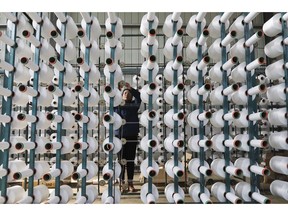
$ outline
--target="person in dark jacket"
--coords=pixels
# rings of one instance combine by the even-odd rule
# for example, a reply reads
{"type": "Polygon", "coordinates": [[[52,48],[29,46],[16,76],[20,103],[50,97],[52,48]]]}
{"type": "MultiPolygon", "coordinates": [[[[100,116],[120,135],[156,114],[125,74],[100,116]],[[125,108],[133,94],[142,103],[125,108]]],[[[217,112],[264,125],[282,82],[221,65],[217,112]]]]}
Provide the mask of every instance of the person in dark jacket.
{"type": "MultiPolygon", "coordinates": [[[[129,83],[126,83],[126,87],[122,94],[122,99],[126,102],[122,107],[121,105],[115,108],[114,107],[114,112],[118,113],[122,119],[125,119],[126,123],[117,130],[116,129],[115,134],[119,139],[124,138],[127,142],[123,145],[121,150],[118,154],[118,160],[124,159],[128,160],[126,165],[128,181],[128,188],[130,192],[135,192],[135,189],[133,185],[134,169],[134,161],[136,153],[136,149],[138,142],[137,140],[139,131],[139,124],[138,111],[141,103],[140,92],[131,87],[129,83]],[[134,96],[135,100],[132,100],[134,96]]],[[[125,175],[125,166],[121,165],[122,170],[120,177],[121,182],[124,183],[125,175]]]]}

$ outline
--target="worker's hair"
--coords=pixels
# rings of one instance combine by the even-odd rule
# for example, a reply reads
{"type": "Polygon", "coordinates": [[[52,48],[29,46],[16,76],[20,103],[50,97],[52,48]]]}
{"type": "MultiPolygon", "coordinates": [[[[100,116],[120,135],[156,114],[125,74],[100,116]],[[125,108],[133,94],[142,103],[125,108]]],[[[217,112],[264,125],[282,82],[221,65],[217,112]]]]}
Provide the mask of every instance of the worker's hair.
{"type": "Polygon", "coordinates": [[[122,93],[122,97],[125,91],[129,91],[130,93],[131,94],[132,94],[131,90],[127,88],[123,90],[122,93]]]}

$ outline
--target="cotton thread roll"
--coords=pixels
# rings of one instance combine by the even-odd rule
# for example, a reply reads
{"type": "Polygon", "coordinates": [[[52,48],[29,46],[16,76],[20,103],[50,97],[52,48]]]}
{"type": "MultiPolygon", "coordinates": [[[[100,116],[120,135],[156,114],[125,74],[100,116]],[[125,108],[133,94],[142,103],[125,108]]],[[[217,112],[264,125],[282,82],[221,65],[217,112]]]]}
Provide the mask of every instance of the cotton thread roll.
{"type": "MultiPolygon", "coordinates": [[[[97,139],[93,138],[95,137],[87,136],[86,151],[87,155],[89,155],[96,152],[98,149],[98,143],[97,139]]],[[[74,149],[79,150],[80,153],[82,153],[82,152],[85,147],[85,146],[82,145],[83,141],[83,137],[81,137],[78,142],[77,141],[74,145],[74,149]]]]}
{"type": "Polygon", "coordinates": [[[118,40],[123,34],[123,27],[122,20],[118,17],[117,17],[116,13],[112,12],[108,12],[108,17],[105,22],[105,26],[107,31],[111,31],[112,29],[112,24],[116,24],[114,28],[115,28],[115,36],[118,40]]]}
{"type": "Polygon", "coordinates": [[[104,166],[102,171],[103,179],[107,181],[108,180],[113,178],[114,179],[118,178],[120,175],[121,171],[121,167],[119,163],[118,162],[114,162],[116,163],[113,163],[113,169],[110,169],[109,166],[108,162],[105,166],[104,166]]]}
{"type": "Polygon", "coordinates": [[[281,78],[284,77],[284,68],[285,70],[284,60],[282,59],[279,60],[267,66],[265,70],[265,74],[267,77],[268,78],[272,80],[276,80],[281,78]]]}
{"type": "Polygon", "coordinates": [[[20,187],[22,186],[15,185],[17,186],[8,187],[6,193],[7,194],[6,197],[4,197],[0,196],[0,203],[3,204],[15,204],[24,197],[25,193],[24,188],[20,187]]]}
{"type": "MultiPolygon", "coordinates": [[[[222,35],[220,35],[221,31],[221,22],[220,20],[223,16],[224,15],[220,16],[222,15],[219,15],[215,16],[211,22],[208,27],[208,29],[210,33],[209,35],[213,38],[218,38],[222,35]]],[[[224,21],[225,26],[225,30],[227,30],[229,26],[230,23],[228,19],[225,19],[225,23],[224,21]]]]}
{"type": "Polygon", "coordinates": [[[146,110],[141,114],[140,120],[140,124],[147,128],[148,128],[148,122],[151,121],[152,121],[152,126],[155,126],[157,123],[159,119],[158,113],[153,110],[149,112],[150,111],[146,110]]]}
{"type": "Polygon", "coordinates": [[[211,117],[212,117],[212,113],[209,111],[204,111],[203,113],[199,113],[199,109],[196,109],[187,116],[187,121],[190,126],[194,128],[198,128],[201,120],[203,122],[203,126],[205,126],[208,122],[211,117]]]}
{"type": "Polygon", "coordinates": [[[245,46],[248,47],[252,46],[254,44],[260,40],[263,36],[264,35],[262,31],[258,31],[250,37],[246,42],[245,40],[245,46]]]}
{"type": "Polygon", "coordinates": [[[202,202],[204,204],[210,204],[213,202],[209,199],[202,199],[204,198],[208,198],[210,197],[210,193],[208,189],[205,186],[204,189],[204,193],[201,193],[200,190],[200,185],[199,183],[196,183],[192,184],[189,188],[189,194],[193,201],[196,202],[202,202]]]}
{"type": "Polygon", "coordinates": [[[188,169],[191,174],[198,178],[200,177],[200,173],[201,173],[205,176],[211,176],[212,172],[212,171],[209,167],[208,163],[205,160],[204,162],[204,166],[201,166],[200,163],[200,159],[198,158],[194,158],[190,160],[188,164],[188,169]]]}
{"type": "Polygon", "coordinates": [[[288,200],[288,195],[287,191],[288,187],[288,183],[284,181],[278,180],[274,180],[270,185],[270,190],[272,194],[272,195],[280,197],[286,200],[288,200]]]}
{"type": "Polygon", "coordinates": [[[178,77],[182,74],[183,70],[183,64],[182,66],[183,57],[178,55],[174,61],[172,60],[168,62],[164,70],[163,74],[166,80],[172,82],[173,78],[173,73],[177,72],[177,77],[178,77]]]}
{"type": "Polygon", "coordinates": [[[178,12],[174,12],[173,14],[169,14],[166,18],[164,22],[163,29],[162,29],[164,34],[168,37],[172,37],[174,33],[173,30],[173,24],[174,22],[176,26],[176,30],[180,29],[182,27],[183,21],[178,12]],[[173,18],[175,19],[177,20],[173,20],[173,18]]]}
{"type": "Polygon", "coordinates": [[[112,89],[113,88],[109,85],[107,85],[106,87],[105,85],[104,92],[103,96],[107,106],[109,106],[110,97],[113,97],[114,99],[114,107],[118,106],[122,103],[122,99],[120,91],[116,88],[112,89]]]}
{"type": "Polygon", "coordinates": [[[143,102],[148,104],[149,101],[149,97],[151,94],[152,98],[152,103],[154,103],[156,101],[157,97],[156,89],[157,87],[155,83],[152,83],[144,85],[140,91],[140,95],[141,99],[143,102]]]}
{"type": "MultiPolygon", "coordinates": [[[[247,98],[248,93],[247,89],[247,85],[242,85],[238,90],[231,95],[231,99],[235,104],[240,105],[246,105],[248,102],[248,96],[247,98]]],[[[257,92],[262,93],[262,88],[265,93],[266,87],[264,84],[258,86],[251,91],[250,89],[250,91],[252,98],[252,100],[254,100],[257,93],[257,92]],[[253,91],[256,90],[258,91],[253,91]]]]}
{"type": "Polygon", "coordinates": [[[159,45],[158,40],[156,38],[156,33],[155,29],[150,29],[148,34],[147,37],[142,40],[141,45],[141,49],[140,51],[142,56],[146,58],[149,58],[149,55],[156,55],[159,45]],[[150,53],[149,51],[150,49],[150,53]]]}
{"type": "Polygon", "coordinates": [[[182,111],[177,112],[179,113],[174,113],[174,111],[175,110],[171,109],[164,115],[164,121],[165,125],[169,127],[169,128],[173,128],[174,126],[174,122],[176,121],[178,122],[178,126],[181,126],[183,123],[185,115],[184,114],[182,111]]]}
{"type": "Polygon", "coordinates": [[[13,120],[11,123],[11,127],[14,129],[21,129],[25,128],[28,124],[28,122],[32,122],[30,123],[36,122],[37,119],[36,116],[34,116],[27,114],[17,112],[13,112],[12,116],[13,120]]]}
{"type": "MultiPolygon", "coordinates": [[[[195,15],[191,16],[189,20],[186,28],[186,32],[189,36],[193,38],[198,36],[196,35],[197,29],[197,25],[198,21],[196,20],[197,16],[198,15],[195,15]]],[[[206,19],[204,18],[201,22],[201,31],[203,31],[203,30],[206,25],[206,19]]]]}
{"type": "Polygon", "coordinates": [[[87,180],[89,180],[95,176],[97,175],[98,171],[98,167],[95,163],[91,161],[87,161],[87,165],[86,169],[83,169],[81,164],[77,167],[77,171],[72,174],[72,179],[76,180],[80,180],[81,179],[85,176],[87,180]]]}
{"type": "Polygon", "coordinates": [[[172,158],[168,160],[165,164],[165,170],[168,175],[172,178],[174,178],[174,175],[178,177],[182,177],[184,174],[184,169],[183,165],[179,160],[178,163],[177,167],[174,163],[174,159],[172,158]]]}
{"type": "Polygon", "coordinates": [[[279,149],[288,150],[288,141],[287,132],[285,131],[281,131],[283,132],[275,132],[270,134],[269,139],[269,143],[272,148],[279,149]]]}
{"type": "Polygon", "coordinates": [[[243,199],[244,201],[249,202],[253,199],[260,203],[266,204],[271,203],[271,200],[266,197],[265,197],[259,193],[259,189],[257,188],[256,187],[256,191],[252,193],[251,191],[251,187],[249,183],[244,182],[240,182],[236,184],[235,189],[236,195],[243,199]]]}
{"type": "Polygon", "coordinates": [[[273,156],[270,160],[269,165],[270,167],[274,172],[286,175],[288,174],[288,157],[280,156],[273,156]]]}
{"type": "Polygon", "coordinates": [[[91,44],[83,29],[79,29],[77,33],[77,35],[79,38],[81,42],[86,48],[90,47],[91,44]]]}
{"type": "Polygon", "coordinates": [[[119,65],[110,58],[107,58],[106,60],[106,64],[104,68],[104,74],[106,78],[107,83],[111,83],[110,82],[109,78],[110,80],[111,73],[114,73],[114,86],[117,86],[118,82],[120,82],[122,79],[123,74],[121,69],[119,65]]]}
{"type": "Polygon", "coordinates": [[[196,85],[190,89],[187,93],[187,98],[190,103],[198,105],[199,101],[199,95],[202,95],[203,101],[206,101],[208,97],[208,94],[211,88],[211,85],[207,83],[200,88],[198,87],[200,86],[196,85]]]}
{"type": "Polygon", "coordinates": [[[217,182],[212,185],[211,190],[212,195],[217,198],[220,202],[226,202],[226,199],[228,199],[231,203],[236,204],[241,204],[242,202],[242,200],[238,197],[235,194],[235,193],[234,189],[230,186],[230,192],[226,193],[225,186],[225,184],[221,182],[217,182]]]}
{"type": "Polygon", "coordinates": [[[174,95],[178,95],[178,100],[179,104],[183,104],[183,90],[185,86],[181,83],[179,85],[178,83],[175,87],[171,85],[168,87],[164,93],[164,99],[166,102],[167,103],[171,105],[171,106],[173,105],[174,95]]]}
{"type": "Polygon", "coordinates": [[[122,146],[122,143],[120,139],[116,137],[113,137],[113,143],[109,142],[109,138],[106,138],[103,142],[102,146],[105,153],[108,154],[109,154],[109,151],[112,151],[114,155],[115,154],[117,153],[121,150],[122,146]]]}
{"type": "Polygon", "coordinates": [[[200,147],[202,147],[204,151],[206,151],[212,146],[212,142],[213,141],[209,140],[205,135],[202,140],[200,140],[200,136],[198,135],[193,135],[195,136],[191,136],[188,141],[188,146],[190,150],[194,152],[198,152],[200,151],[200,147]]]}
{"type": "Polygon", "coordinates": [[[268,120],[271,125],[280,126],[285,126],[287,123],[287,117],[286,108],[279,108],[281,109],[276,109],[270,110],[268,116],[268,120]]]}
{"type": "MultiPolygon", "coordinates": [[[[220,61],[221,61],[221,49],[222,51],[221,42],[221,38],[219,38],[215,40],[208,49],[208,54],[213,60],[217,62],[220,61]]],[[[226,53],[227,53],[230,51],[230,47],[229,43],[226,47],[226,53]]],[[[232,56],[236,56],[238,57],[237,55],[233,54],[232,55],[232,56]]]]}
{"type": "Polygon", "coordinates": [[[224,134],[220,133],[221,134],[216,134],[212,136],[211,140],[212,142],[212,146],[213,150],[217,151],[218,152],[225,152],[225,145],[227,148],[228,146],[230,150],[232,149],[232,145],[228,145],[227,143],[232,142],[232,137],[231,139],[230,135],[228,140],[224,138],[224,134]]]}
{"type": "Polygon", "coordinates": [[[25,39],[33,45],[38,48],[41,46],[39,45],[41,45],[39,40],[37,39],[36,38],[33,34],[34,33],[27,30],[23,30],[20,34],[20,38],[21,36],[24,40],[25,39]]]}
{"type": "Polygon", "coordinates": [[[7,62],[2,60],[0,60],[0,68],[1,68],[7,71],[13,71],[15,69],[14,66],[13,66],[7,62]]]}
{"type": "MultiPolygon", "coordinates": [[[[43,16],[42,19],[42,29],[41,33],[44,38],[48,39],[52,38],[51,37],[50,33],[55,30],[55,27],[47,16],[43,16]]],[[[37,25],[38,21],[34,20],[32,23],[34,28],[37,29],[35,28],[37,25]]]]}
{"type": "Polygon", "coordinates": [[[238,177],[242,175],[243,174],[242,170],[236,167],[235,167],[231,161],[229,161],[229,166],[225,166],[225,161],[226,160],[217,158],[218,159],[214,159],[211,164],[211,168],[214,174],[223,178],[225,178],[226,173],[227,173],[234,176],[238,176],[238,177]]]}
{"type": "Polygon", "coordinates": [[[140,166],[141,174],[146,178],[150,177],[154,177],[158,175],[159,171],[159,167],[157,163],[153,160],[152,161],[152,166],[149,166],[148,163],[148,158],[145,158],[147,159],[143,160],[140,166]]]}
{"type": "Polygon", "coordinates": [[[271,58],[275,58],[279,56],[280,55],[282,55],[283,51],[283,44],[282,40],[283,40],[282,36],[279,36],[277,37],[273,40],[267,44],[265,45],[264,50],[265,54],[269,57],[271,58]]]}
{"type": "Polygon", "coordinates": [[[270,37],[273,37],[282,32],[282,26],[281,17],[282,17],[281,13],[278,13],[273,16],[267,21],[263,24],[263,31],[265,34],[266,35],[270,37]]]}
{"type": "MultiPolygon", "coordinates": [[[[65,45],[64,44],[65,50],[65,59],[66,61],[70,61],[76,58],[77,54],[76,53],[76,48],[71,40],[68,40],[64,41],[65,45]]],[[[62,40],[64,39],[57,39],[58,37],[62,37],[60,36],[57,37],[55,36],[54,40],[58,40],[55,42],[57,42],[55,47],[58,54],[60,54],[62,45],[63,45],[63,41],[62,40]]],[[[81,45],[83,45],[82,43],[80,46],[81,49],[81,45]]],[[[91,50],[90,48],[90,52],[91,54],[91,50]]]]}
{"type": "Polygon", "coordinates": [[[169,203],[174,203],[179,204],[184,203],[185,194],[183,190],[179,185],[178,188],[178,193],[175,193],[174,187],[174,183],[171,183],[166,186],[164,191],[165,195],[166,198],[169,203]]]}
{"type": "Polygon", "coordinates": [[[235,92],[239,89],[239,86],[237,84],[233,84],[223,89],[223,86],[221,85],[217,87],[212,91],[211,90],[210,96],[210,100],[212,105],[223,105],[224,95],[228,96],[228,101],[232,100],[231,99],[231,94],[235,92]]]}
{"type": "Polygon", "coordinates": [[[39,204],[43,202],[48,199],[49,195],[49,191],[47,186],[43,185],[38,185],[34,187],[33,192],[33,197],[28,196],[28,191],[26,191],[26,193],[24,197],[16,203],[23,204],[39,204]]]}
{"type": "Polygon", "coordinates": [[[140,29],[141,34],[145,36],[147,36],[150,29],[149,26],[150,23],[152,25],[152,29],[157,29],[159,21],[157,15],[156,17],[155,12],[149,12],[143,16],[141,20],[140,29]]]}
{"type": "MultiPolygon", "coordinates": [[[[186,54],[187,60],[192,61],[196,59],[197,59],[197,51],[199,46],[197,38],[193,38],[189,43],[186,49],[186,54]]],[[[202,55],[207,49],[207,43],[203,43],[202,48],[202,55]]]]}
{"type": "Polygon", "coordinates": [[[236,31],[232,30],[234,31],[228,32],[230,33],[226,35],[225,38],[221,41],[221,45],[225,47],[233,41],[237,34],[236,31]]]}
{"type": "MultiPolygon", "coordinates": [[[[243,38],[244,34],[244,17],[245,19],[244,15],[240,15],[240,16],[236,18],[236,19],[231,25],[229,29],[229,31],[232,31],[233,30],[237,32],[237,37],[238,39],[243,38]]],[[[248,27],[250,30],[253,26],[252,25],[252,22],[249,22],[248,27]]]]}
{"type": "MultiPolygon", "coordinates": [[[[80,127],[83,128],[84,123],[87,123],[87,128],[88,130],[92,130],[98,127],[99,123],[99,121],[98,116],[93,113],[94,112],[88,111],[88,115],[86,116],[82,114],[84,113],[81,113],[81,115],[82,119],[75,119],[80,127]]],[[[77,115],[77,118],[79,118],[79,115],[77,115]]],[[[75,116],[76,118],[76,115],[75,116]]]]}
{"type": "Polygon", "coordinates": [[[157,187],[153,184],[152,185],[152,193],[148,193],[148,183],[144,183],[146,184],[142,185],[140,195],[141,199],[144,204],[155,204],[158,199],[159,199],[159,195],[157,187]]]}
{"type": "Polygon", "coordinates": [[[229,126],[231,124],[233,119],[236,119],[240,117],[238,111],[234,111],[227,113],[224,116],[224,112],[223,109],[221,109],[213,113],[211,118],[210,119],[211,124],[215,127],[220,128],[224,127],[224,122],[227,121],[229,126]]]}
{"type": "MultiPolygon", "coordinates": [[[[56,57],[56,53],[54,49],[50,43],[45,39],[41,39],[41,44],[40,55],[40,59],[45,60],[43,61],[49,62],[50,57],[56,57]]],[[[36,52],[36,50],[34,46],[31,47],[34,53],[36,52]]]]}
{"type": "Polygon", "coordinates": [[[239,158],[235,161],[234,165],[238,168],[239,168],[243,171],[243,175],[247,177],[250,177],[250,172],[252,172],[256,174],[264,176],[268,176],[270,173],[270,171],[266,168],[258,166],[256,162],[256,165],[250,165],[249,159],[247,158],[239,158]]]}
{"type": "Polygon", "coordinates": [[[183,45],[182,41],[181,41],[183,34],[183,30],[179,29],[175,34],[173,37],[168,38],[168,39],[165,44],[163,51],[164,56],[168,59],[170,60],[173,59],[173,52],[174,48],[176,48],[176,52],[177,56],[180,56],[182,51],[183,45]]]}
{"type": "Polygon", "coordinates": [[[67,185],[61,185],[60,188],[60,197],[56,196],[55,195],[55,190],[52,191],[47,202],[47,204],[66,204],[71,200],[73,196],[73,192],[71,187],[67,185]]]}
{"type": "MultiPolygon", "coordinates": [[[[73,149],[73,140],[68,136],[62,136],[61,144],[62,144],[61,150],[61,154],[64,154],[71,153],[73,149]]],[[[56,133],[52,134],[51,135],[51,140],[52,146],[53,146],[54,142],[56,146],[59,146],[59,145],[56,138],[57,138],[57,137],[56,133]]],[[[51,149],[51,152],[54,153],[56,152],[56,149],[52,148],[54,149],[51,149]]],[[[55,147],[57,148],[59,147],[57,147],[55,147]]]]}
{"type": "Polygon", "coordinates": [[[96,186],[94,185],[87,185],[86,188],[86,197],[83,197],[81,194],[82,191],[78,191],[77,196],[76,194],[76,199],[75,204],[91,204],[97,199],[98,195],[98,191],[96,186]],[[81,202],[82,198],[84,198],[84,202],[81,202]]]}
{"type": "Polygon", "coordinates": [[[101,202],[104,204],[116,204],[120,203],[121,192],[120,191],[118,188],[114,188],[116,189],[112,190],[112,196],[108,196],[108,189],[105,190],[102,194],[101,198],[101,202]]]}
{"type": "Polygon", "coordinates": [[[152,55],[148,58],[149,59],[144,62],[143,63],[140,70],[140,74],[142,78],[146,81],[148,81],[148,75],[151,70],[152,74],[152,80],[154,80],[159,70],[159,66],[156,61],[156,57],[153,55],[152,55]]]}
{"type": "Polygon", "coordinates": [[[110,114],[106,113],[103,118],[103,123],[105,128],[109,129],[110,124],[112,124],[114,129],[114,130],[118,130],[122,125],[122,119],[118,113],[114,112],[112,117],[110,114]]]}
{"type": "Polygon", "coordinates": [[[140,146],[143,151],[147,152],[149,151],[149,147],[152,148],[152,152],[155,152],[156,151],[159,144],[159,142],[158,138],[154,135],[152,135],[152,139],[148,139],[148,134],[146,134],[141,140],[140,142],[140,146]]]}
{"type": "Polygon", "coordinates": [[[178,152],[179,152],[183,151],[184,147],[184,138],[182,134],[178,134],[178,138],[176,139],[174,135],[174,133],[169,133],[169,135],[165,138],[164,142],[164,146],[167,151],[173,153],[175,150],[176,147],[178,152]]]}
{"type": "Polygon", "coordinates": [[[274,85],[268,88],[267,93],[267,97],[270,102],[275,102],[275,103],[279,102],[286,101],[286,92],[285,83],[280,83],[282,84],[274,85]]]}
{"type": "Polygon", "coordinates": [[[48,181],[49,181],[59,176],[61,180],[63,180],[68,177],[71,176],[74,170],[74,166],[73,165],[70,161],[62,160],[61,163],[61,169],[57,169],[56,166],[56,164],[54,164],[48,172],[43,175],[43,180],[48,181]]]}

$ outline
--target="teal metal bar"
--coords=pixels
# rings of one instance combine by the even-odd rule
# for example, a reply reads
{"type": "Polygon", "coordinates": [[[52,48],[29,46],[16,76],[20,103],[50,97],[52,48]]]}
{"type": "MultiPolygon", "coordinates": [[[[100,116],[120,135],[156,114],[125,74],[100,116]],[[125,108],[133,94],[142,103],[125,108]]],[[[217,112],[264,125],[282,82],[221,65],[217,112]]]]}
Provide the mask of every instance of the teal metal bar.
{"type": "MultiPolygon", "coordinates": [[[[252,193],[256,191],[256,175],[252,172],[250,172],[250,179],[251,191],[252,193]]],[[[254,148],[253,146],[249,146],[249,155],[250,165],[254,165],[256,161],[255,160],[255,153],[254,148]]],[[[252,82],[252,80],[251,71],[245,71],[247,72],[246,74],[247,90],[253,87],[252,82]]],[[[249,47],[245,47],[245,57],[246,65],[248,65],[252,60],[250,49],[249,47]]],[[[248,115],[249,115],[253,113],[253,105],[254,101],[252,100],[252,96],[248,95],[248,105],[247,103],[248,115]]],[[[249,140],[253,139],[254,137],[254,129],[253,122],[251,121],[249,121],[248,132],[249,136],[249,140]]],[[[248,23],[244,23],[244,36],[245,42],[250,36],[249,25],[248,23]]],[[[252,200],[252,204],[256,202],[252,200]]],[[[246,17],[247,14],[248,13],[244,13],[246,17]]]]}
{"type": "MultiPolygon", "coordinates": [[[[173,98],[173,109],[174,113],[178,113],[178,95],[174,95],[173,98]]],[[[178,121],[174,121],[174,126],[173,131],[174,135],[174,139],[178,139],[178,121]]],[[[173,69],[173,87],[177,86],[178,82],[177,72],[178,71],[173,69]]],[[[178,148],[176,147],[174,147],[174,165],[177,166],[178,166],[178,148]]],[[[175,174],[174,176],[174,192],[177,193],[178,193],[178,184],[179,180],[177,176],[175,174]]],[[[177,46],[176,46],[174,47],[173,48],[173,60],[174,62],[177,57],[177,46]]],[[[174,22],[173,20],[173,34],[175,35],[177,31],[177,22],[174,22]]]]}
{"type": "MultiPolygon", "coordinates": [[[[113,144],[114,131],[113,124],[110,123],[109,126],[109,142],[112,142],[113,144]]],[[[114,114],[114,98],[110,98],[109,105],[109,113],[112,117],[114,114]]],[[[112,179],[109,179],[108,182],[108,196],[113,196],[113,183],[112,179]]],[[[108,163],[109,169],[113,169],[113,152],[110,151],[108,157],[108,163]]],[[[110,84],[113,90],[115,88],[114,83],[114,73],[110,73],[110,84]]],[[[115,58],[115,48],[111,48],[111,57],[113,60],[114,62],[115,58]]],[[[111,24],[111,30],[114,34],[115,32],[115,28],[117,23],[113,23],[115,24],[111,24]]]]}
{"type": "MultiPolygon", "coordinates": [[[[225,95],[223,95],[223,114],[224,116],[227,112],[228,114],[229,106],[228,97],[225,95]]],[[[230,152],[229,147],[226,147],[225,145],[225,150],[224,154],[225,164],[226,167],[230,165],[230,152]]],[[[224,90],[227,86],[228,88],[228,81],[227,72],[226,70],[222,70],[222,85],[224,90]]],[[[230,192],[230,174],[227,172],[225,172],[225,192],[230,192]]],[[[224,140],[228,140],[229,138],[229,128],[228,121],[224,121],[224,126],[223,130],[224,136],[224,140]]],[[[227,61],[226,48],[225,46],[222,46],[221,52],[222,58],[222,65],[227,61]]],[[[225,23],[221,23],[221,41],[225,38],[226,34],[225,27],[225,23]]],[[[227,199],[226,198],[226,203],[230,202],[227,199]]]]}
{"type": "MultiPolygon", "coordinates": [[[[87,149],[84,149],[82,152],[82,169],[87,169],[87,149]]],[[[81,196],[87,197],[86,196],[86,177],[85,175],[82,179],[81,184],[81,196]]],[[[88,128],[88,123],[83,123],[83,132],[82,136],[83,142],[87,142],[88,128]]],[[[85,71],[85,73],[84,88],[89,91],[89,72],[91,71],[85,71]]],[[[85,50],[85,61],[89,66],[90,62],[90,47],[86,47],[85,50]]],[[[86,116],[88,116],[88,97],[85,97],[84,100],[83,114],[86,116]]],[[[86,24],[86,34],[89,40],[90,40],[91,30],[91,22],[86,24]]]]}
{"type": "MultiPolygon", "coordinates": [[[[8,97],[7,98],[6,104],[3,99],[2,97],[2,105],[4,101],[6,115],[11,116],[12,110],[12,96],[8,97]]],[[[8,76],[5,81],[4,79],[4,84],[8,84],[5,87],[12,91],[13,91],[14,71],[10,72],[8,76]]],[[[11,47],[10,54],[5,55],[5,60],[14,66],[15,64],[15,53],[16,47],[11,47]]],[[[3,126],[2,128],[4,132],[4,141],[9,142],[10,142],[11,124],[12,123],[6,123],[6,125],[3,129],[3,126]]],[[[3,161],[2,165],[3,169],[7,169],[8,171],[9,159],[9,149],[5,149],[3,153],[3,161]]],[[[7,193],[7,176],[3,176],[2,178],[1,185],[1,195],[2,197],[6,197],[7,193]]],[[[17,24],[13,23],[10,37],[15,41],[16,41],[17,29],[16,30],[17,24]]],[[[14,13],[15,16],[17,16],[17,13],[14,13]]]]}
{"type": "MultiPolygon", "coordinates": [[[[63,131],[62,128],[62,122],[58,122],[60,123],[57,123],[57,142],[61,142],[62,138],[63,131]]],[[[61,169],[61,149],[57,149],[56,152],[56,169],[62,170],[61,169]]],[[[60,176],[57,176],[55,179],[55,196],[61,197],[60,196],[60,176]]],[[[65,68],[63,71],[59,71],[59,86],[58,86],[60,90],[63,90],[64,84],[64,78],[65,68]]],[[[58,98],[58,115],[62,116],[63,108],[63,96],[62,96],[58,98]]],[[[60,52],[60,63],[64,65],[65,59],[65,47],[61,47],[60,52]]],[[[61,36],[64,40],[65,42],[66,36],[66,24],[68,23],[62,23],[61,30],[61,36]]],[[[67,13],[65,13],[65,16],[67,16],[67,13]]]]}
{"type": "MultiPolygon", "coordinates": [[[[283,18],[282,20],[282,33],[283,39],[288,37],[288,35],[287,20],[286,22],[283,18]]],[[[288,45],[283,44],[283,54],[284,64],[288,62],[288,45]]],[[[285,87],[287,90],[288,86],[288,70],[285,66],[284,68],[285,76],[285,87]]],[[[288,95],[286,92],[286,107],[288,113],[288,95]]],[[[288,126],[288,118],[287,120],[287,128],[288,126]]],[[[282,13],[282,17],[284,14],[286,13],[282,13]]]]}
{"type": "MultiPolygon", "coordinates": [[[[200,162],[200,166],[204,166],[205,155],[203,147],[200,147],[199,158],[200,162]]],[[[200,193],[204,193],[205,182],[205,178],[203,174],[201,172],[200,175],[200,193]]],[[[200,140],[204,139],[204,130],[203,121],[199,121],[199,138],[200,140]]],[[[204,80],[203,82],[202,70],[199,70],[198,73],[198,86],[200,89],[203,85],[204,80]]],[[[203,100],[203,96],[201,95],[199,95],[199,113],[203,113],[204,107],[203,100]]],[[[202,47],[200,44],[198,47],[197,58],[199,64],[202,59],[202,47]]],[[[198,22],[197,25],[197,38],[198,40],[201,35],[201,22],[198,22]]]]}
{"type": "MultiPolygon", "coordinates": [[[[28,188],[28,196],[33,197],[34,193],[34,173],[33,175],[29,177],[28,188]]],[[[30,151],[29,160],[29,168],[34,171],[35,161],[35,149],[31,149],[30,151]]],[[[37,130],[36,125],[37,127],[37,122],[33,122],[31,125],[31,141],[34,142],[36,141],[37,130]]],[[[39,79],[39,75],[40,67],[39,70],[34,72],[33,85],[33,89],[37,91],[38,91],[39,79]]],[[[32,98],[32,115],[37,116],[38,100],[38,96],[32,98]]],[[[38,65],[39,67],[40,61],[40,48],[36,48],[35,50],[34,59],[34,63],[38,65]]],[[[37,23],[36,32],[36,36],[37,40],[41,41],[41,25],[37,23]]],[[[42,17],[42,13],[39,13],[39,16],[42,17]]]]}

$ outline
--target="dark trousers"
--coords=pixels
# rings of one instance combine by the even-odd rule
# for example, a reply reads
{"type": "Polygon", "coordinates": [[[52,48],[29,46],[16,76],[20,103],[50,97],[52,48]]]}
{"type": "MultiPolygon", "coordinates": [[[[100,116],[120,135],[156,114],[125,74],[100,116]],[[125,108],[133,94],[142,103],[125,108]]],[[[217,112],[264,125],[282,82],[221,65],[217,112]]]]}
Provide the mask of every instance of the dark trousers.
{"type": "Polygon", "coordinates": [[[138,137],[126,137],[125,139],[127,140],[126,144],[122,145],[122,149],[121,150],[118,154],[118,160],[124,159],[128,160],[127,161],[126,165],[121,165],[121,169],[120,180],[123,181],[124,181],[125,177],[125,167],[127,167],[127,172],[128,182],[132,182],[133,181],[134,171],[134,163],[136,152],[136,148],[138,143],[137,138],[138,137]]]}

